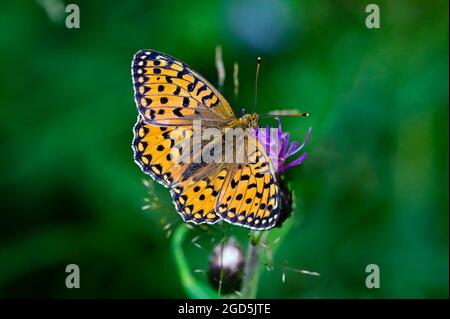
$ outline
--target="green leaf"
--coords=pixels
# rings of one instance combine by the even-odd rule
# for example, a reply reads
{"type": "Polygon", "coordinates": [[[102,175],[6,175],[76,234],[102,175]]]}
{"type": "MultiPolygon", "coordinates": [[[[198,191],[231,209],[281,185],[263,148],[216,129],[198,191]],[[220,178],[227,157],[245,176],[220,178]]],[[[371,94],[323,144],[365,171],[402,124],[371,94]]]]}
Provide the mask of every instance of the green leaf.
{"type": "Polygon", "coordinates": [[[218,293],[194,277],[186,258],[183,249],[183,243],[189,230],[184,224],[182,224],[176,228],[173,234],[171,246],[172,246],[172,251],[180,277],[182,285],[189,297],[202,299],[209,298],[218,298],[218,293]]]}

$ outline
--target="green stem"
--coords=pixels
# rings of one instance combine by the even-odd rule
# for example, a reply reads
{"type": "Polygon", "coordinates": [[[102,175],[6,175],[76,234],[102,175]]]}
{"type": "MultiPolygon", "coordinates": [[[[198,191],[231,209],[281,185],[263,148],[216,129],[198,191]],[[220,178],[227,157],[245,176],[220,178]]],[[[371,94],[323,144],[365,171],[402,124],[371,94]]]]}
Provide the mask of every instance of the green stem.
{"type": "Polygon", "coordinates": [[[224,236],[221,242],[221,246],[220,267],[220,274],[218,292],[218,298],[221,298],[222,288],[224,271],[223,266],[223,254],[225,238],[224,236]]]}
{"type": "Polygon", "coordinates": [[[172,243],[172,252],[176,262],[182,285],[186,291],[188,295],[192,298],[217,298],[217,293],[208,286],[203,284],[199,281],[193,276],[188,264],[186,257],[183,251],[183,243],[189,231],[185,225],[179,225],[175,230],[173,234],[172,243]]]}
{"type": "Polygon", "coordinates": [[[266,240],[268,232],[252,232],[250,236],[250,240],[248,245],[247,254],[244,266],[244,272],[243,283],[241,292],[242,298],[248,299],[252,299],[256,298],[256,293],[257,293],[260,270],[260,260],[263,246],[259,244],[266,240]]]}

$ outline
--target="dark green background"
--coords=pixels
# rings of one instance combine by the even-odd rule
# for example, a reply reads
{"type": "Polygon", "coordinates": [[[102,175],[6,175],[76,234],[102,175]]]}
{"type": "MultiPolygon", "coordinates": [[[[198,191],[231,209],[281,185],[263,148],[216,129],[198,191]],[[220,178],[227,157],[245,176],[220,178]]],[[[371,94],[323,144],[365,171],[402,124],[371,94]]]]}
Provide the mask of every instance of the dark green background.
{"type": "MultiPolygon", "coordinates": [[[[165,206],[154,211],[142,211],[143,199],[148,196],[142,182],[144,175],[133,162],[131,149],[132,129],[137,115],[131,83],[130,65],[133,54],[143,48],[155,49],[180,58],[215,84],[214,47],[221,44],[228,75],[224,94],[233,102],[231,76],[232,64],[238,60],[240,67],[240,96],[234,106],[236,111],[253,103],[255,58],[263,57],[257,111],[266,112],[275,109],[298,109],[312,113],[308,119],[287,119],[283,123],[297,141],[302,139],[309,126],[313,127],[312,137],[306,149],[311,155],[303,165],[290,170],[291,184],[298,198],[292,228],[280,244],[275,259],[280,264],[287,260],[289,266],[320,272],[321,278],[287,272],[287,282],[282,284],[280,268],[262,275],[258,297],[315,298],[355,298],[448,297],[448,165],[449,161],[448,118],[448,1],[376,1],[381,7],[381,29],[367,29],[364,24],[367,1],[206,1],[106,1],[77,1],[81,11],[81,29],[68,29],[64,25],[64,16],[50,19],[42,5],[46,1],[2,1],[0,5],[0,176],[1,212],[0,235],[0,297],[187,297],[179,279],[170,244],[159,221],[164,212],[172,220],[180,220],[169,200],[168,191],[157,185],[154,196],[165,206]],[[81,266],[81,290],[65,289],[65,265],[75,263],[81,266]],[[364,285],[366,264],[377,263],[381,270],[381,289],[369,290],[364,285]]],[[[207,268],[207,253],[192,255],[191,262],[207,268]]],[[[228,227],[228,233],[239,232],[235,227],[228,227]]]]}

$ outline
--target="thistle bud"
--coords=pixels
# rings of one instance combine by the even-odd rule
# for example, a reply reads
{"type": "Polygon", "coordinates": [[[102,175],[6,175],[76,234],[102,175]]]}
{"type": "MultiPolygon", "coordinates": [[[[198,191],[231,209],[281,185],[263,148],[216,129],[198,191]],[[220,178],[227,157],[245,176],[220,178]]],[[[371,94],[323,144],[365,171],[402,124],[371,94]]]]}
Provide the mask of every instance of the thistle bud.
{"type": "Polygon", "coordinates": [[[287,183],[284,179],[279,177],[279,185],[280,211],[279,209],[280,214],[279,218],[276,223],[275,227],[281,227],[284,222],[291,214],[293,209],[292,204],[293,206],[292,197],[292,192],[288,187],[287,183]]]}
{"type": "Polygon", "coordinates": [[[220,243],[214,247],[212,254],[209,261],[209,279],[212,285],[218,290],[222,280],[221,288],[221,292],[225,294],[239,291],[241,286],[244,261],[244,256],[241,247],[235,239],[231,238],[224,243],[220,243]]]}

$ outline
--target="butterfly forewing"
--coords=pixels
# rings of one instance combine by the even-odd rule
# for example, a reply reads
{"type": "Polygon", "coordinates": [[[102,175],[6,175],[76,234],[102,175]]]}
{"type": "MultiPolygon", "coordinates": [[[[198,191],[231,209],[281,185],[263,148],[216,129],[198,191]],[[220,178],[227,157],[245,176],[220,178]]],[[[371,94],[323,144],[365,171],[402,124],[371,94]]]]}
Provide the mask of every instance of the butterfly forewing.
{"type": "Polygon", "coordinates": [[[134,56],[132,64],[132,73],[136,103],[140,113],[148,123],[159,125],[178,125],[189,124],[195,119],[199,119],[220,122],[226,122],[235,117],[230,105],[216,89],[206,80],[185,64],[166,54],[150,50],[141,50],[134,56]]]}

